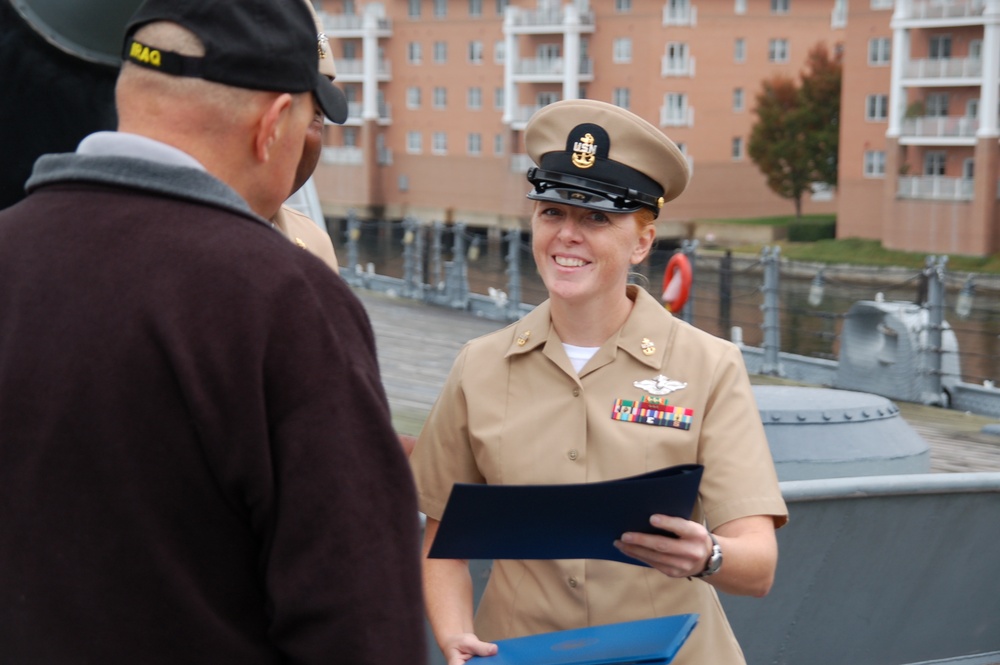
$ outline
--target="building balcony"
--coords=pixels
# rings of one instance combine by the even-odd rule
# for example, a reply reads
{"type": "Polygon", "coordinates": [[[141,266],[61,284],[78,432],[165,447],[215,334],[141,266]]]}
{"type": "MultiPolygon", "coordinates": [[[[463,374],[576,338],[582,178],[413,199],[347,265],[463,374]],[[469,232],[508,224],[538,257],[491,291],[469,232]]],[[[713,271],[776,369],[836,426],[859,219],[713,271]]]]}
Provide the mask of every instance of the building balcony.
{"type": "Polygon", "coordinates": [[[666,77],[695,77],[695,57],[677,58],[664,55],[661,59],[661,76],[666,77]]]}
{"type": "Polygon", "coordinates": [[[361,148],[353,146],[323,146],[321,153],[321,162],[324,164],[337,165],[359,165],[363,164],[363,154],[361,148]]]}
{"type": "MultiPolygon", "coordinates": [[[[364,60],[357,58],[348,59],[342,58],[335,58],[335,65],[338,82],[362,82],[364,75],[364,60]]],[[[391,67],[390,62],[384,59],[380,59],[377,63],[376,68],[376,76],[379,81],[387,81],[391,80],[391,67]]]]}
{"type": "Polygon", "coordinates": [[[974,180],[970,178],[960,178],[940,176],[901,176],[898,181],[897,196],[902,199],[917,199],[955,201],[971,201],[973,197],[973,186],[974,180]]]}
{"type": "Polygon", "coordinates": [[[982,75],[982,60],[978,58],[947,58],[943,59],[918,59],[907,62],[904,66],[903,79],[971,79],[970,84],[978,82],[982,75]]]}
{"type": "MultiPolygon", "coordinates": [[[[346,126],[358,126],[362,124],[363,104],[359,102],[348,102],[348,116],[346,120],[343,124],[346,126]]],[[[389,104],[385,103],[379,103],[377,110],[377,119],[378,124],[383,125],[391,124],[391,108],[389,104]]]]}
{"type": "Polygon", "coordinates": [[[662,12],[662,26],[695,26],[697,23],[697,8],[689,5],[682,7],[672,7],[669,1],[664,4],[662,12]]]}
{"type": "Polygon", "coordinates": [[[513,129],[518,130],[524,129],[529,119],[535,112],[543,107],[543,105],[529,105],[525,106],[520,106],[514,109],[513,115],[510,123],[513,129]]]}
{"type": "Polygon", "coordinates": [[[691,127],[694,123],[694,109],[691,107],[686,107],[682,109],[669,108],[665,106],[660,106],[660,127],[691,127]]]}
{"type": "MultiPolygon", "coordinates": [[[[562,34],[565,30],[567,16],[563,8],[556,8],[536,10],[526,10],[512,7],[507,10],[511,13],[504,29],[514,34],[562,34]]],[[[578,12],[579,24],[579,31],[586,33],[594,32],[594,12],[578,12]]]]}
{"type": "Polygon", "coordinates": [[[365,26],[365,16],[352,14],[332,14],[324,12],[319,12],[325,33],[330,37],[341,38],[362,37],[366,35],[368,30],[372,30],[379,37],[388,37],[392,35],[392,24],[390,19],[383,17],[373,16],[371,20],[373,21],[370,28],[365,26]]]}
{"type": "Polygon", "coordinates": [[[903,119],[900,130],[900,139],[911,138],[938,138],[951,139],[958,138],[975,140],[976,134],[979,127],[978,119],[971,117],[964,117],[946,116],[944,117],[924,117],[903,119]]]}
{"type": "Polygon", "coordinates": [[[981,18],[984,12],[985,0],[912,0],[908,2],[901,0],[897,9],[896,18],[915,20],[948,20],[981,18]]]}
{"type": "MultiPolygon", "coordinates": [[[[565,74],[565,64],[563,58],[527,58],[516,61],[513,67],[513,75],[515,80],[519,81],[542,82],[561,82],[565,74]]],[[[593,61],[589,58],[580,60],[578,73],[581,79],[588,81],[593,80],[593,61]]]]}

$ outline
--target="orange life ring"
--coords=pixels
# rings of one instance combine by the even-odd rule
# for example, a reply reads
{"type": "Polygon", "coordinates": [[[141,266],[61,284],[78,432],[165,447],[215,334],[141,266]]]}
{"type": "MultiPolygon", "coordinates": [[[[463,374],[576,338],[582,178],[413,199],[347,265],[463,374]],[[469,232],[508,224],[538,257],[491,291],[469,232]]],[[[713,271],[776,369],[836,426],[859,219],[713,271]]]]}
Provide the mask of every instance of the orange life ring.
{"type": "Polygon", "coordinates": [[[672,255],[664,272],[663,287],[661,302],[673,313],[679,312],[688,300],[693,279],[691,265],[686,255],[681,252],[677,252],[672,255]]]}

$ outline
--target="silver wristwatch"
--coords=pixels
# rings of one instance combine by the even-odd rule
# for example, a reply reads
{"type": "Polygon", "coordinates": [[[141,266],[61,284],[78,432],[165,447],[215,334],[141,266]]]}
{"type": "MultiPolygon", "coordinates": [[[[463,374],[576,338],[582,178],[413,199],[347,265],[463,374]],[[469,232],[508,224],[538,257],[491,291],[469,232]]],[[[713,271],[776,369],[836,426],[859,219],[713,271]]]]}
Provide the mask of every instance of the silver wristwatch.
{"type": "Polygon", "coordinates": [[[722,550],[713,533],[709,532],[712,543],[712,550],[706,565],[705,569],[701,572],[693,576],[699,578],[707,577],[718,572],[721,567],[723,560],[722,550]]]}

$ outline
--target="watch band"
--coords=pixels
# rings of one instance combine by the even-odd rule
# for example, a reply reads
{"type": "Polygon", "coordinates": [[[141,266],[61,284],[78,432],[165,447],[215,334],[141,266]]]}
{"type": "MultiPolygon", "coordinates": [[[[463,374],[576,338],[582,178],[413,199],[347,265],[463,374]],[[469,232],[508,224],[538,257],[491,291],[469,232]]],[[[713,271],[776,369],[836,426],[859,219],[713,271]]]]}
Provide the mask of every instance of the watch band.
{"type": "Polygon", "coordinates": [[[712,549],[704,570],[701,572],[692,576],[696,578],[702,578],[710,576],[718,572],[722,564],[723,557],[721,548],[713,533],[709,532],[709,535],[712,542],[712,549]]]}

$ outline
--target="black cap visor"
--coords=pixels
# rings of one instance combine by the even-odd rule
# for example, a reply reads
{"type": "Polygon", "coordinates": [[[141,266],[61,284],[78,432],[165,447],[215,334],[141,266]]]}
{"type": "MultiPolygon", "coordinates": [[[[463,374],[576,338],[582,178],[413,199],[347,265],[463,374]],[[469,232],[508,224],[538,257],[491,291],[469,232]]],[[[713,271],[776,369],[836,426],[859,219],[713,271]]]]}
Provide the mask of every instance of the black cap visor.
{"type": "Polygon", "coordinates": [[[632,189],[568,174],[543,170],[533,166],[527,173],[527,178],[535,187],[526,197],[530,199],[575,206],[610,213],[630,213],[646,208],[658,215],[662,199],[645,194],[632,189]]]}
{"type": "Polygon", "coordinates": [[[332,83],[328,77],[319,73],[317,85],[313,92],[318,104],[328,118],[335,123],[343,124],[348,116],[348,105],[344,93],[332,83]]]}

